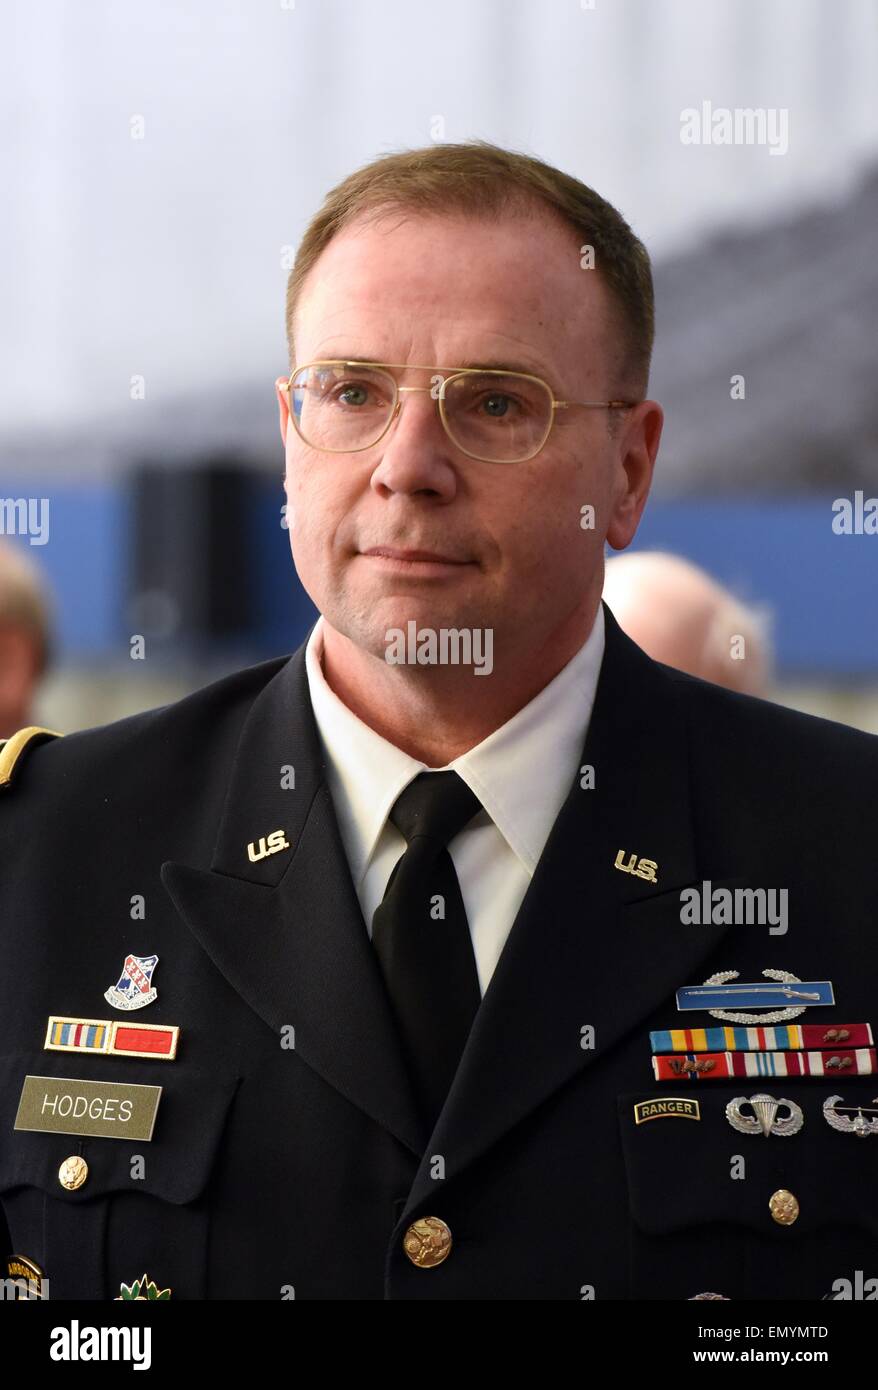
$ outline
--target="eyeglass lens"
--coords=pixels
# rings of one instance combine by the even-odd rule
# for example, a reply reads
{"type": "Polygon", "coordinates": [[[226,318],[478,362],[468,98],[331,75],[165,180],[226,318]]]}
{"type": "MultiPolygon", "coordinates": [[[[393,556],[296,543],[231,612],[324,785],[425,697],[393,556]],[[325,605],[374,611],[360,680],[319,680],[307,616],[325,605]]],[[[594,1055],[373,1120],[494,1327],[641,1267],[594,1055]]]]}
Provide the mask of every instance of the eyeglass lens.
{"type": "MultiPolygon", "coordinates": [[[[444,414],[448,432],[459,448],[490,461],[509,462],[531,456],[543,442],[552,419],[551,394],[543,384],[493,370],[456,377],[445,386],[444,414]]],[[[394,379],[380,368],[316,363],[294,374],[290,393],[295,423],[302,439],[313,448],[338,451],[365,449],[378,440],[389,422],[394,406],[394,379]]]]}

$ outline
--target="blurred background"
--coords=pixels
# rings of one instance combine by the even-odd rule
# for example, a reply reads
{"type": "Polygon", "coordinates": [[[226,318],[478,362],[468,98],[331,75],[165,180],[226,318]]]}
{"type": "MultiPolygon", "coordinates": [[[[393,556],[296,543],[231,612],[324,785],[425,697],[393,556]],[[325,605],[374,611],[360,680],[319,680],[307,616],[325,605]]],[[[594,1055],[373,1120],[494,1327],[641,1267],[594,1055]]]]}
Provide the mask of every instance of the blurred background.
{"type": "Polygon", "coordinates": [[[0,174],[5,195],[0,240],[4,311],[0,320],[0,675],[1,738],[28,721],[69,732],[168,701],[234,668],[295,650],[316,615],[294,572],[283,522],[282,453],[272,379],[287,367],[283,317],[285,281],[301,232],[329,186],[387,150],[479,137],[539,156],[591,184],[622,211],[655,259],[658,328],[651,390],[668,414],[652,497],[632,551],[661,551],[691,562],[718,584],[766,653],[764,692],[774,699],[878,732],[878,535],[870,532],[870,499],[878,497],[878,119],[878,7],[870,0],[449,0],[152,0],[6,2],[0,74],[0,174]],[[749,111],[736,143],[719,143],[724,112],[749,111]],[[132,659],[132,639],[145,638],[145,659],[132,659]]]}

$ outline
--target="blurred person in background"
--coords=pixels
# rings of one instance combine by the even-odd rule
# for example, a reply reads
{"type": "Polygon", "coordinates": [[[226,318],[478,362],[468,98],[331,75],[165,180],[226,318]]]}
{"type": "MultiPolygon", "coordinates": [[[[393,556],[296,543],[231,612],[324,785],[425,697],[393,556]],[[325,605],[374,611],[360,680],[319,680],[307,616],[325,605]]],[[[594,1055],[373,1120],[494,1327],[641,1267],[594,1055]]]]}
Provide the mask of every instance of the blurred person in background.
{"type": "Polygon", "coordinates": [[[696,564],[670,553],[643,551],[610,557],[606,563],[603,596],[623,630],[655,660],[705,680],[748,694],[766,697],[772,673],[772,655],[760,615],[750,610],[696,564]]]}
{"type": "Polygon", "coordinates": [[[35,722],[33,709],[38,687],[50,664],[51,643],[49,602],[45,586],[35,563],[20,546],[4,538],[0,538],[0,739],[8,738],[18,730],[35,722]]]}

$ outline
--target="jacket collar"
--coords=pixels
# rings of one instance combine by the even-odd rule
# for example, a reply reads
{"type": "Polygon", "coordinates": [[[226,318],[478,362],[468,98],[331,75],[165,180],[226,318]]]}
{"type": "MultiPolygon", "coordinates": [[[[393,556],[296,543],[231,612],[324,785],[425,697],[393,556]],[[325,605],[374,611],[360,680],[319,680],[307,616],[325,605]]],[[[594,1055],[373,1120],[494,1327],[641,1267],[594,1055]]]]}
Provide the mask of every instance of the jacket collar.
{"type": "MultiPolygon", "coordinates": [[[[292,1022],[298,1056],[423,1160],[401,1220],[436,1190],[429,1170],[429,1153],[443,1152],[450,1172],[460,1172],[579,1071],[595,1063],[697,971],[729,928],[680,926],[679,890],[708,877],[723,883],[722,866],[697,863],[692,818],[687,732],[677,682],[624,634],[605,605],[606,646],[588,733],[567,794],[480,1007],[451,1092],[432,1136],[422,1133],[399,1050],[390,1007],[345,857],[308,693],[304,643],[256,697],[240,735],[210,869],[168,861],[162,865],[162,880],[184,921],[229,983],[276,1033],[292,1022]],[[289,848],[251,861],[247,846],[281,828],[289,848]],[[616,868],[619,854],[655,862],[655,881],[616,868]],[[580,1029],[594,1027],[595,1048],[580,1047],[580,1029]],[[588,766],[594,769],[594,787],[580,785],[588,766]]],[[[648,1082],[649,1050],[644,1039],[644,1080],[648,1082]]]]}

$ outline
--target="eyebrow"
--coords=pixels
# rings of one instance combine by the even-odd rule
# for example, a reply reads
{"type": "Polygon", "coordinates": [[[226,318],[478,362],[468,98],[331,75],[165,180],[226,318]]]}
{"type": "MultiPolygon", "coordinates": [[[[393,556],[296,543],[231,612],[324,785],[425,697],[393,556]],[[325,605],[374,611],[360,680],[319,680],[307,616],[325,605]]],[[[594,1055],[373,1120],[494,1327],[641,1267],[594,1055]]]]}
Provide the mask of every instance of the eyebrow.
{"type": "MultiPolygon", "coordinates": [[[[544,378],[546,369],[532,364],[516,362],[508,359],[488,358],[468,359],[452,365],[460,369],[491,370],[514,372],[519,372],[529,375],[534,375],[544,378]]],[[[334,360],[343,361],[364,365],[381,360],[376,358],[367,358],[339,353],[334,356],[334,360]]],[[[436,370],[443,370],[438,366],[436,370]]],[[[450,366],[443,369],[450,370],[450,366]]]]}

